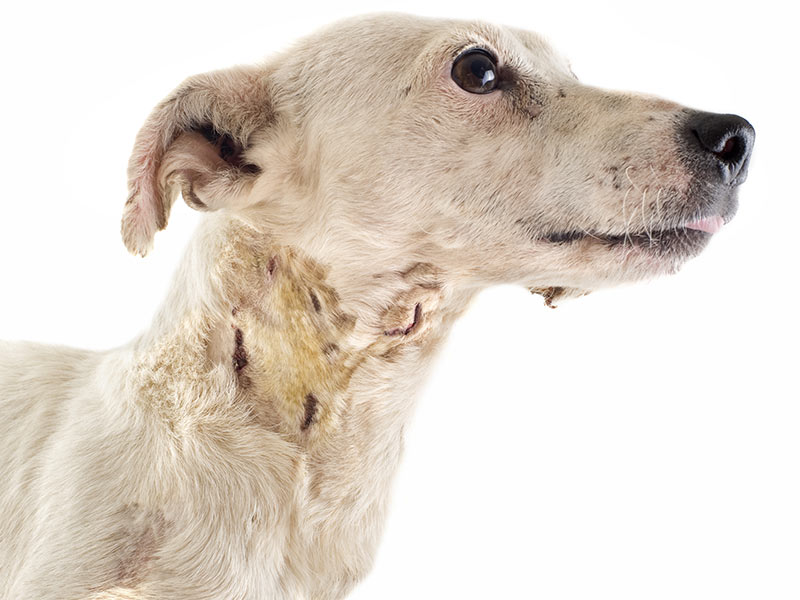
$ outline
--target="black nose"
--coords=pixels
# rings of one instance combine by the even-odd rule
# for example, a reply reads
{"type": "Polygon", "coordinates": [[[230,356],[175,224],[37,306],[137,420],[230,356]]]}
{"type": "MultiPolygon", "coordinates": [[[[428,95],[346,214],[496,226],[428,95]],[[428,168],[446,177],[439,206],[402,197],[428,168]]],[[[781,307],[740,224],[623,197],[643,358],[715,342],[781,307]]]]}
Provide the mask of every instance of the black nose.
{"type": "Polygon", "coordinates": [[[747,169],[755,138],[755,131],[748,121],[736,115],[698,112],[691,115],[686,124],[686,136],[690,145],[702,158],[701,162],[707,165],[711,177],[718,177],[720,182],[732,186],[738,185],[746,181],[747,169]]]}

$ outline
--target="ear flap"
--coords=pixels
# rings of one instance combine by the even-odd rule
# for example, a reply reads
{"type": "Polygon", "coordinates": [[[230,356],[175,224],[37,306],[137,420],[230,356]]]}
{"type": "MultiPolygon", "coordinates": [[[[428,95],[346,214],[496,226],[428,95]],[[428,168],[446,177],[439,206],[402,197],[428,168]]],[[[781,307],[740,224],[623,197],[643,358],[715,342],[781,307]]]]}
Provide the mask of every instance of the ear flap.
{"type": "Polygon", "coordinates": [[[179,188],[187,204],[199,210],[213,210],[236,205],[246,194],[259,171],[258,167],[245,163],[242,155],[252,134],[270,123],[273,118],[266,68],[261,67],[237,67],[194,76],[186,80],[154,109],[138,133],[128,167],[128,183],[129,193],[122,219],[122,234],[124,242],[130,252],[143,256],[151,249],[155,232],[166,227],[170,209],[179,188]]]}

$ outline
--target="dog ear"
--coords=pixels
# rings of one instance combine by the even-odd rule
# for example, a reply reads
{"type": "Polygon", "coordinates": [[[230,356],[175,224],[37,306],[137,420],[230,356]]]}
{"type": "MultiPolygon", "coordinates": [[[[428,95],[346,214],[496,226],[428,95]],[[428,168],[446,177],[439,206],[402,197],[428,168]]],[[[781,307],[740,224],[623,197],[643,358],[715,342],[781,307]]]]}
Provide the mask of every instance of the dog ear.
{"type": "Polygon", "coordinates": [[[138,134],[128,166],[128,196],[122,219],[122,236],[128,251],[143,256],[150,250],[156,232],[166,227],[171,206],[179,188],[187,204],[198,210],[212,210],[235,206],[245,198],[259,172],[258,166],[246,163],[243,156],[253,133],[268,126],[273,117],[267,70],[262,67],[236,67],[190,77],[154,108],[138,134]]]}

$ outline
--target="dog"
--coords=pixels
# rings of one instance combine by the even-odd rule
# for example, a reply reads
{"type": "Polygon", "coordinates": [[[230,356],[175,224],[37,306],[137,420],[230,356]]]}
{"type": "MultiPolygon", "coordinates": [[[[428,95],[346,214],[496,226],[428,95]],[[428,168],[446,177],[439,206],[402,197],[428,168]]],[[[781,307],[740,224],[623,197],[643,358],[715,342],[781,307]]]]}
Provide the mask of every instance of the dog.
{"type": "Polygon", "coordinates": [[[386,512],[387,498],[417,389],[449,329],[479,291],[496,283],[516,283],[542,295],[549,306],[603,287],[673,273],[699,252],[736,211],[738,186],[745,180],[755,133],[742,117],[699,112],[655,97],[601,90],[580,84],[566,61],[535,33],[477,22],[445,21],[393,14],[356,18],[332,25],[264,63],[191,76],[155,107],[137,136],[129,165],[129,196],[123,209],[122,238],[129,251],[144,256],[167,220],[178,191],[190,207],[206,213],[152,327],[126,346],[103,352],[4,341],[0,350],[0,597],[9,600],[92,599],[342,599],[370,569],[386,512]]]}

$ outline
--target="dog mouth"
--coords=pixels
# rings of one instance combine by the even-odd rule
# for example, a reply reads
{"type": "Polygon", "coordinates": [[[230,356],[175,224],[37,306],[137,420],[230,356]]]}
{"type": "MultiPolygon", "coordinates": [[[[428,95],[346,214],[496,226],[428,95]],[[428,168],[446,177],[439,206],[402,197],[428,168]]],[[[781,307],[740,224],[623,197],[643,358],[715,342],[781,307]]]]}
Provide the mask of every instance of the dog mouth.
{"type": "Polygon", "coordinates": [[[622,234],[612,234],[586,230],[559,232],[545,236],[540,240],[557,245],[568,245],[583,242],[600,244],[609,248],[624,248],[640,250],[658,256],[691,256],[702,250],[714,234],[722,228],[726,221],[720,216],[714,215],[688,221],[683,225],[673,228],[651,229],[629,232],[622,234]]]}

